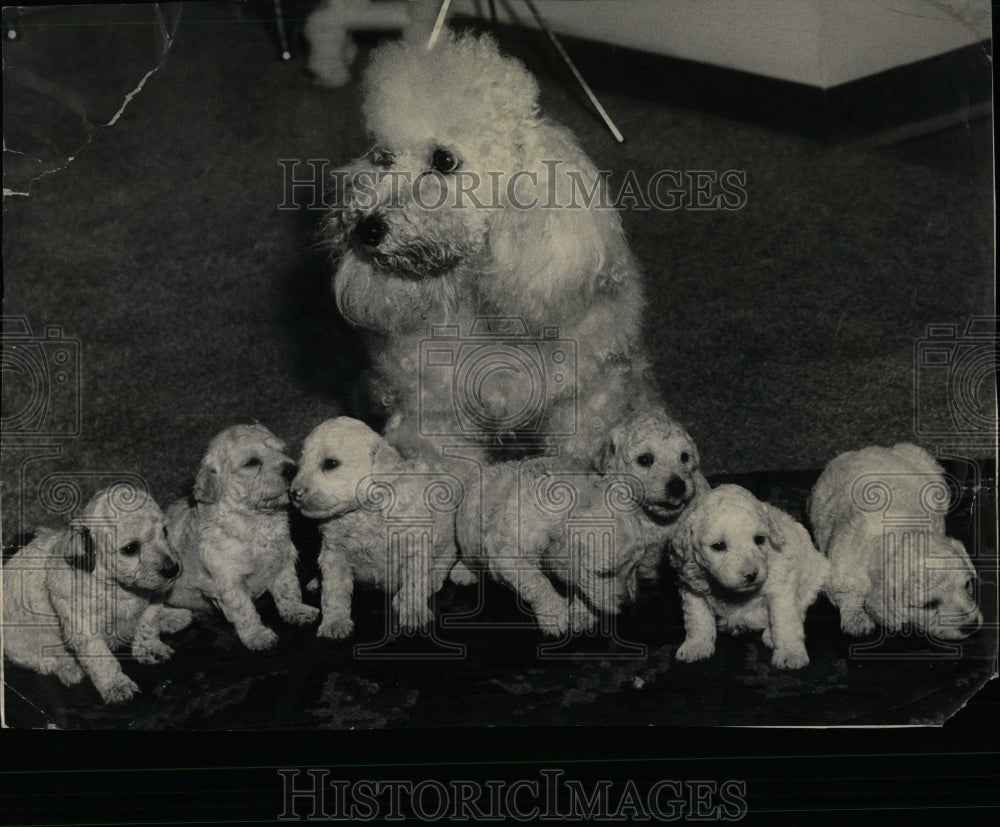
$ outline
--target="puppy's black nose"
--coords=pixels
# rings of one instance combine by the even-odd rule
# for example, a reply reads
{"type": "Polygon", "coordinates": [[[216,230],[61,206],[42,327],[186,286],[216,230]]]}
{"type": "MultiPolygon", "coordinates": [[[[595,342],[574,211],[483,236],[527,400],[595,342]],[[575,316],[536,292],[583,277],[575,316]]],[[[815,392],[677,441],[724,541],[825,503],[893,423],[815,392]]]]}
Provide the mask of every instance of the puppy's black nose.
{"type": "Polygon", "coordinates": [[[302,497],[303,493],[302,489],[298,488],[292,488],[289,492],[289,496],[292,501],[295,502],[299,501],[302,497]]]}
{"type": "Polygon", "coordinates": [[[981,626],[981,622],[978,618],[973,621],[966,623],[960,627],[960,632],[967,637],[977,632],[981,626]]]}
{"type": "Polygon", "coordinates": [[[285,462],[282,468],[282,478],[288,482],[291,482],[294,478],[297,472],[297,466],[291,462],[285,462]]]}
{"type": "Polygon", "coordinates": [[[179,575],[181,569],[180,564],[176,561],[169,559],[160,566],[160,571],[164,577],[172,579],[179,575]]]}
{"type": "Polygon", "coordinates": [[[371,215],[362,220],[356,227],[356,232],[363,244],[370,247],[374,247],[378,246],[386,235],[388,227],[384,220],[380,217],[376,215],[371,215]]]}
{"type": "Polygon", "coordinates": [[[744,576],[745,583],[749,585],[755,583],[758,577],[758,569],[753,570],[745,573],[744,576]]]}
{"type": "Polygon", "coordinates": [[[667,496],[672,499],[681,499],[685,496],[687,486],[683,479],[675,475],[670,478],[667,484],[666,489],[667,496]]]}

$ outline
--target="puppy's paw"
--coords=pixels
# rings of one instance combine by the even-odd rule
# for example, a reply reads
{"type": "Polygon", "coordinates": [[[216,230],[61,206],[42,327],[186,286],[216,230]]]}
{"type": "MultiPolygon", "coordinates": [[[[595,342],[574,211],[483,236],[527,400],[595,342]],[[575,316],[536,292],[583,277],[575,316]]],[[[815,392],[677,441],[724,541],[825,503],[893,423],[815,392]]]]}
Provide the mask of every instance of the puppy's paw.
{"type": "Polygon", "coordinates": [[[354,625],[349,615],[339,615],[324,616],[317,630],[317,636],[338,640],[347,638],[353,633],[354,625]]]}
{"type": "Polygon", "coordinates": [[[85,674],[77,662],[73,659],[67,657],[62,660],[53,673],[65,686],[73,686],[81,682],[84,678],[85,674]]]}
{"type": "Polygon", "coordinates": [[[427,628],[433,623],[433,613],[427,605],[413,605],[412,601],[401,599],[398,594],[393,599],[393,608],[397,616],[401,631],[411,633],[427,628]]]}
{"type": "Polygon", "coordinates": [[[579,600],[575,600],[569,604],[569,621],[570,629],[575,633],[579,633],[588,631],[594,628],[597,624],[597,617],[594,615],[586,604],[579,600]]]}
{"type": "Polygon", "coordinates": [[[159,640],[151,640],[146,642],[134,644],[132,648],[132,654],[140,663],[148,665],[154,665],[168,661],[174,655],[174,649],[168,645],[159,640]]]}
{"type": "Polygon", "coordinates": [[[190,610],[182,608],[170,608],[169,611],[162,611],[159,616],[158,623],[159,628],[162,633],[170,634],[178,632],[190,625],[193,619],[193,615],[190,610]]]}
{"type": "Polygon", "coordinates": [[[478,581],[478,576],[465,565],[462,561],[457,561],[449,573],[449,579],[457,585],[464,586],[475,585],[478,581]]]}
{"type": "Polygon", "coordinates": [[[303,603],[279,606],[279,614],[285,622],[295,625],[307,625],[312,623],[319,619],[321,610],[303,603]]]}
{"type": "Polygon", "coordinates": [[[856,610],[842,613],[841,620],[841,627],[843,632],[854,637],[864,637],[874,632],[875,626],[873,622],[864,610],[856,610]]]}
{"type": "Polygon", "coordinates": [[[127,701],[140,692],[138,685],[123,673],[118,673],[100,692],[102,698],[106,704],[117,704],[127,701]]]}
{"type": "Polygon", "coordinates": [[[782,669],[799,669],[809,665],[809,657],[804,649],[792,649],[790,650],[775,650],[772,657],[772,665],[777,668],[782,669]]]}
{"type": "Polygon", "coordinates": [[[320,581],[318,577],[314,577],[305,585],[305,590],[310,593],[314,593],[319,592],[320,588],[320,581]]]}
{"type": "Polygon", "coordinates": [[[261,651],[273,648],[278,643],[278,635],[272,630],[264,626],[260,626],[249,630],[239,632],[240,639],[247,648],[253,651],[261,651]]]}
{"type": "Polygon", "coordinates": [[[772,649],[774,648],[773,636],[770,628],[765,628],[761,637],[762,642],[767,648],[772,649]]]}
{"type": "Polygon", "coordinates": [[[714,654],[714,643],[709,641],[689,638],[676,650],[675,657],[678,661],[685,662],[693,662],[706,659],[710,657],[714,654]]]}
{"type": "Polygon", "coordinates": [[[538,626],[544,635],[555,637],[565,636],[570,628],[569,610],[564,600],[559,604],[548,607],[536,615],[538,626]]]}

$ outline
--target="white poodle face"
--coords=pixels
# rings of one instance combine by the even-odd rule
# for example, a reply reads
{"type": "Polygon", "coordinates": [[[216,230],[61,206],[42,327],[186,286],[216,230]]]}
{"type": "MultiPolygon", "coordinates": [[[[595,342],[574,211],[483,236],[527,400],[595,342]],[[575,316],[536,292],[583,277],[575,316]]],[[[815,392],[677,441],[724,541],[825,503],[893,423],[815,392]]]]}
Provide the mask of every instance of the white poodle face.
{"type": "Polygon", "coordinates": [[[108,578],[124,587],[144,591],[160,591],[169,587],[181,572],[181,566],[168,541],[165,516],[157,505],[142,492],[137,502],[128,489],[113,488],[98,493],[89,503],[82,516],[71,523],[63,552],[72,565],[108,578]]]}
{"type": "Polygon", "coordinates": [[[288,503],[288,483],[295,470],[295,463],[284,453],[286,445],[262,425],[237,425],[223,431],[212,440],[196,477],[194,496],[197,501],[210,504],[223,503],[240,511],[271,512],[279,510],[288,503]]]}
{"type": "Polygon", "coordinates": [[[657,521],[668,522],[676,519],[699,491],[705,489],[706,485],[700,471],[700,458],[697,448],[690,436],[683,428],[660,411],[650,411],[634,415],[621,425],[614,428],[597,463],[599,472],[605,473],[615,471],[629,473],[641,481],[644,493],[642,505],[647,514],[657,521]]]}
{"type": "Polygon", "coordinates": [[[731,592],[751,593],[761,588],[768,576],[767,554],[784,545],[785,539],[769,516],[763,504],[743,488],[733,485],[723,485],[711,490],[697,500],[685,517],[685,524],[675,541],[676,548],[686,559],[695,562],[712,582],[731,592]]]}
{"type": "Polygon", "coordinates": [[[362,479],[372,474],[374,467],[384,458],[399,459],[395,453],[381,437],[360,421],[346,417],[327,420],[313,430],[304,442],[297,475],[291,485],[291,498],[293,505],[309,518],[324,519],[341,516],[359,507],[358,486],[362,479]]]}
{"type": "Polygon", "coordinates": [[[930,638],[953,641],[967,638],[982,626],[983,618],[975,598],[976,574],[961,542],[948,538],[933,538],[928,556],[891,558],[884,570],[887,581],[876,585],[876,612],[885,607],[878,606],[879,594],[888,602],[888,625],[894,630],[906,626],[930,638]],[[892,588],[897,582],[903,584],[901,589],[892,588]],[[909,566],[904,571],[900,566],[909,566]]]}

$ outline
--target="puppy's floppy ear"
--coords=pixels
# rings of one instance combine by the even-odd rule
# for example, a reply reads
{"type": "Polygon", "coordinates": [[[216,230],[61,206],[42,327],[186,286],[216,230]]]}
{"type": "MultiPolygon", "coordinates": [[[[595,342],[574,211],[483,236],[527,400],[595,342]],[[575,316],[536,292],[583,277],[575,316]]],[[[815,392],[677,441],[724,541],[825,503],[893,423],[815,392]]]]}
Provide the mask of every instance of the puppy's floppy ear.
{"type": "Polygon", "coordinates": [[[672,567],[677,571],[680,578],[689,589],[698,594],[707,593],[710,589],[710,584],[703,568],[696,558],[696,532],[695,521],[686,516],[681,518],[680,523],[671,535],[669,542],[669,557],[672,567]]]}
{"type": "Polygon", "coordinates": [[[65,559],[70,566],[86,573],[92,573],[96,567],[96,542],[88,527],[79,520],[73,520],[67,529],[61,535],[55,550],[65,559]]]}
{"type": "Polygon", "coordinates": [[[777,514],[777,509],[765,503],[763,507],[766,517],[771,544],[777,551],[781,551],[785,545],[786,541],[786,537],[779,526],[779,522],[777,514]]]}
{"type": "Polygon", "coordinates": [[[623,453],[627,445],[628,431],[624,424],[620,424],[611,429],[594,459],[594,470],[602,474],[623,470],[626,463],[623,453]]]}
{"type": "Polygon", "coordinates": [[[196,502],[207,504],[217,503],[220,498],[222,491],[218,470],[208,462],[203,462],[199,468],[193,488],[192,494],[196,502]]]}
{"type": "Polygon", "coordinates": [[[402,461],[401,457],[397,451],[382,437],[376,437],[371,444],[371,460],[373,469],[382,468],[390,468],[396,465],[402,461]]]}

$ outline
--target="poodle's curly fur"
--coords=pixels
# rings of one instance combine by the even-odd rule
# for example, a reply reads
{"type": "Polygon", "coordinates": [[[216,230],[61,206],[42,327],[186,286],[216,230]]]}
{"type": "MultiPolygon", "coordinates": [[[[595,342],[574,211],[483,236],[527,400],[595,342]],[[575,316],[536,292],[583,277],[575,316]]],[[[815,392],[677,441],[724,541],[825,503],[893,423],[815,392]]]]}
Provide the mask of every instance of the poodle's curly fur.
{"type": "Polygon", "coordinates": [[[809,511],[820,549],[830,558],[832,569],[827,595],[839,607],[842,631],[855,637],[873,633],[876,623],[891,633],[908,627],[938,640],[962,640],[980,628],[984,619],[974,597],[976,572],[961,542],[946,536],[944,519],[949,503],[949,492],[943,469],[924,449],[906,442],[889,448],[874,446],[841,454],[829,463],[811,493],[809,511]]]}
{"type": "Polygon", "coordinates": [[[749,491],[737,485],[721,485],[700,496],[684,514],[671,540],[671,563],[678,572],[686,635],[676,654],[677,660],[690,662],[710,657],[715,649],[716,629],[737,633],[750,630],[763,630],[763,643],[773,649],[772,664],[780,668],[797,669],[808,665],[803,626],[805,614],[826,581],[830,563],[815,549],[807,531],[784,512],[756,499],[749,491]]]}
{"type": "Polygon", "coordinates": [[[556,636],[593,627],[599,614],[615,614],[635,597],[639,577],[644,567],[652,573],[678,518],[693,499],[708,487],[699,469],[698,450],[685,430],[661,411],[640,412],[610,431],[592,472],[568,469],[562,461],[542,457],[484,468],[477,497],[474,490],[458,509],[456,533],[463,565],[488,571],[493,577],[514,589],[545,634],[556,636]],[[546,575],[548,571],[569,588],[570,601],[560,595],[546,575]]]}
{"type": "MultiPolygon", "coordinates": [[[[124,702],[140,690],[122,670],[112,651],[130,644],[137,660],[148,663],[167,658],[172,651],[162,643],[154,653],[145,646],[137,633],[182,569],[168,542],[164,512],[142,492],[136,496],[134,489],[112,486],[96,494],[64,531],[39,530],[36,538],[3,565],[3,655],[12,662],[42,674],[53,674],[67,685],[75,685],[88,676],[106,704],[124,702]]],[[[181,628],[192,618],[185,612],[175,617],[174,630],[181,628]]]]}
{"type": "Polygon", "coordinates": [[[518,61],[502,55],[491,37],[449,34],[432,50],[406,43],[390,43],[376,50],[363,78],[363,121],[377,142],[370,152],[336,175],[337,203],[325,222],[325,236],[340,258],[333,288],[343,317],[368,331],[376,401],[390,417],[384,435],[406,456],[420,453],[438,456],[460,400],[451,374],[424,370],[420,350],[435,326],[446,325],[460,341],[483,331],[508,340],[512,319],[530,343],[555,335],[574,344],[574,365],[545,386],[542,416],[521,423],[525,377],[499,371],[473,393],[485,420],[460,435],[480,441],[484,453],[510,439],[561,449],[563,455],[588,464],[608,429],[654,398],[640,336],[644,302],[640,275],[625,238],[617,211],[607,205],[606,183],[569,130],[539,115],[537,82],[518,61]],[[568,430],[553,423],[574,423],[568,430]]]}
{"type": "Polygon", "coordinates": [[[291,501],[306,516],[319,521],[323,540],[319,560],[322,589],[322,619],[317,635],[340,640],[352,634],[351,603],[355,583],[370,584],[392,595],[392,608],[402,630],[410,633],[428,626],[434,618],[428,600],[440,589],[456,559],[454,536],[454,511],[465,492],[459,478],[421,461],[404,461],[385,440],[360,421],[341,416],[318,425],[304,441],[298,473],[291,485],[291,501]]]}
{"type": "Polygon", "coordinates": [[[231,426],[212,439],[197,473],[191,499],[180,499],[167,509],[171,540],[184,562],[185,572],[167,596],[168,605],[205,613],[215,604],[233,626],[241,642],[251,650],[265,650],[277,644],[277,634],[263,623],[252,601],[269,591],[283,620],[300,626],[318,619],[318,610],[303,603],[296,571],[297,552],[290,537],[288,518],[288,483],[296,465],[285,453],[285,444],[261,424],[231,426]]]}

